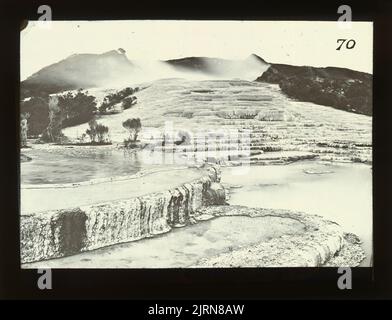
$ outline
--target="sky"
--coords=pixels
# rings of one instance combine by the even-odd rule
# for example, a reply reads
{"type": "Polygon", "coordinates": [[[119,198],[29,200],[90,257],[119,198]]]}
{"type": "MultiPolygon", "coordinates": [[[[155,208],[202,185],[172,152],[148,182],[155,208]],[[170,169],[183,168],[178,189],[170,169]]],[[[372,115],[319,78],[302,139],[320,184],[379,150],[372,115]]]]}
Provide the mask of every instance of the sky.
{"type": "Polygon", "coordinates": [[[161,60],[193,56],[204,56],[231,59],[244,59],[254,52],[268,62],[324,67],[329,66],[344,67],[360,71],[372,73],[373,41],[373,24],[369,22],[351,22],[351,28],[342,28],[338,22],[292,21],[236,21],[129,20],[125,21],[58,21],[42,22],[30,21],[28,25],[21,33],[21,81],[46,66],[57,62],[75,53],[100,53],[119,48],[125,49],[129,60],[161,60]],[[337,39],[356,40],[355,48],[347,49],[345,43],[339,51],[337,39]]]}

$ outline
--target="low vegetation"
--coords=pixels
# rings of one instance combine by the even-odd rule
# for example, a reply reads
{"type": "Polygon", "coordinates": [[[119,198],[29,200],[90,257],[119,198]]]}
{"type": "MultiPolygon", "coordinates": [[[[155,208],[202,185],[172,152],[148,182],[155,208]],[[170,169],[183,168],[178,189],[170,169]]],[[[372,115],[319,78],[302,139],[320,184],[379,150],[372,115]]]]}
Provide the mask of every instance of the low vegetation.
{"type": "Polygon", "coordinates": [[[27,133],[29,137],[38,137],[47,127],[49,123],[49,109],[48,102],[49,96],[36,96],[25,100],[20,103],[20,107],[21,119],[27,114],[29,115],[28,122],[28,133],[27,133]]]}
{"type": "Polygon", "coordinates": [[[114,93],[108,95],[104,97],[103,103],[99,106],[99,112],[102,114],[108,114],[117,113],[129,108],[136,103],[137,99],[133,94],[140,90],[138,87],[134,88],[128,87],[124,89],[114,93]],[[119,104],[120,104],[116,109],[115,106],[119,104]]]}
{"type": "Polygon", "coordinates": [[[177,132],[177,136],[174,142],[174,144],[179,145],[189,145],[191,142],[191,137],[189,133],[189,132],[181,130],[177,132]]]}
{"type": "Polygon", "coordinates": [[[64,136],[62,132],[62,123],[64,116],[64,114],[60,108],[58,102],[58,96],[50,96],[48,106],[49,104],[49,123],[47,127],[44,131],[41,136],[41,141],[46,142],[63,142],[64,136]]]}
{"type": "Polygon", "coordinates": [[[67,94],[58,96],[58,101],[59,107],[63,115],[62,128],[73,126],[87,122],[93,119],[97,109],[96,106],[95,97],[90,95],[87,91],[80,90],[75,93],[69,92],[67,94]]]}
{"type": "Polygon", "coordinates": [[[131,96],[126,98],[122,101],[122,109],[125,110],[130,108],[136,103],[137,99],[135,96],[131,96]]]}
{"type": "Polygon", "coordinates": [[[90,139],[90,143],[93,144],[109,144],[111,143],[109,133],[109,129],[107,126],[97,123],[95,119],[94,119],[88,122],[89,127],[86,131],[86,135],[88,135],[90,139]]]}
{"type": "Polygon", "coordinates": [[[88,94],[88,91],[79,90],[76,92],[69,92],[62,95],[42,96],[32,97],[21,102],[21,117],[25,117],[28,113],[28,137],[35,137],[41,135],[41,142],[60,142],[64,140],[62,132],[63,128],[84,123],[92,119],[97,111],[96,106],[95,97],[88,94]]]}
{"type": "Polygon", "coordinates": [[[272,64],[256,81],[278,84],[283,92],[289,97],[300,100],[328,106],[347,111],[372,116],[372,75],[366,73],[343,68],[329,67],[321,68],[302,66],[293,66],[281,64],[272,64]]]}
{"type": "Polygon", "coordinates": [[[338,109],[364,114],[370,115],[372,114],[371,99],[371,87],[367,84],[363,83],[358,80],[353,80],[349,81],[340,79],[323,79],[316,81],[313,79],[304,79],[296,77],[288,79],[281,80],[280,86],[283,92],[289,96],[300,100],[312,102],[323,105],[332,106],[338,109]]]}
{"type": "Polygon", "coordinates": [[[28,120],[30,116],[30,114],[29,113],[25,113],[21,115],[20,124],[20,139],[21,147],[27,147],[27,143],[28,127],[28,120]]]}
{"type": "MultiPolygon", "coordinates": [[[[106,144],[111,143],[109,137],[109,128],[103,125],[96,123],[95,119],[96,113],[106,114],[115,113],[116,109],[125,110],[130,108],[137,102],[137,98],[133,94],[139,91],[139,87],[133,88],[127,87],[119,91],[106,96],[102,104],[97,108],[96,100],[94,96],[90,95],[88,91],[81,89],[53,95],[44,94],[27,98],[20,102],[21,122],[20,121],[21,138],[21,147],[27,146],[27,138],[39,138],[37,142],[45,143],[50,142],[66,144],[71,142],[62,134],[62,129],[84,123],[89,122],[89,129],[78,138],[79,144],[106,144]]],[[[138,133],[141,126],[140,119],[134,119],[132,123],[128,123],[127,128],[130,132],[130,141],[136,142],[138,133]]]]}
{"type": "Polygon", "coordinates": [[[122,123],[123,127],[128,130],[129,134],[129,138],[125,139],[124,142],[124,146],[128,148],[135,148],[137,145],[137,138],[139,133],[141,129],[141,122],[139,118],[131,118],[133,119],[128,119],[122,123]]]}

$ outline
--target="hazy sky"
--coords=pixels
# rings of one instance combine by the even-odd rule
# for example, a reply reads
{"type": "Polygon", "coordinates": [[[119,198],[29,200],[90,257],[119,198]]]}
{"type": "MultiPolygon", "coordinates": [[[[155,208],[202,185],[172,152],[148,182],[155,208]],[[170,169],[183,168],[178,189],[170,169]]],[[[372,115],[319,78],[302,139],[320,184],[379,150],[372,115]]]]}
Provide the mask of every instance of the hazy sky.
{"type": "Polygon", "coordinates": [[[59,61],[75,53],[102,53],[113,49],[124,48],[129,59],[157,60],[192,56],[206,56],[233,59],[243,59],[253,52],[269,62],[318,66],[339,66],[372,73],[373,27],[371,22],[352,22],[351,28],[343,29],[335,22],[258,21],[176,21],[131,20],[127,21],[53,21],[48,29],[35,22],[30,21],[28,27],[21,32],[21,80],[45,66],[59,61]],[[356,40],[354,49],[347,49],[343,46],[341,50],[336,50],[338,38],[356,40]]]}

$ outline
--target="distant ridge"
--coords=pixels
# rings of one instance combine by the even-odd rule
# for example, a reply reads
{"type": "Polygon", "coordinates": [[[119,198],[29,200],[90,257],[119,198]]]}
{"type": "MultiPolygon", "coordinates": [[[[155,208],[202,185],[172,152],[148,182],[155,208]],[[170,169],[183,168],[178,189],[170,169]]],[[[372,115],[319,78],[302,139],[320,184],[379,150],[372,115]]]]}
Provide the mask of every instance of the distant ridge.
{"type": "Polygon", "coordinates": [[[173,67],[189,71],[197,72],[201,72],[213,75],[222,75],[233,72],[240,73],[240,68],[254,67],[259,68],[263,71],[268,66],[267,62],[256,54],[252,54],[243,60],[233,60],[217,58],[203,57],[188,57],[176,59],[172,59],[163,61],[173,67]]]}
{"type": "Polygon", "coordinates": [[[344,68],[332,67],[325,67],[297,66],[282,64],[272,64],[256,81],[278,84],[283,92],[292,98],[302,101],[312,102],[317,104],[329,106],[345,111],[372,116],[372,75],[367,73],[344,68]]]}
{"type": "Polygon", "coordinates": [[[25,80],[21,82],[21,99],[32,96],[43,96],[53,93],[83,88],[87,89],[93,87],[111,87],[117,84],[123,84],[137,81],[141,75],[147,80],[169,77],[186,77],[191,74],[211,77],[219,79],[239,79],[251,81],[258,81],[278,84],[283,92],[289,96],[298,100],[312,102],[351,112],[368,115],[372,115],[372,75],[366,73],[344,68],[330,67],[323,68],[269,63],[255,53],[242,60],[234,60],[206,57],[187,57],[156,62],[156,64],[142,64],[138,61],[130,61],[127,57],[124,49],[119,48],[99,54],[74,54],[56,63],[43,68],[25,80]]]}
{"type": "Polygon", "coordinates": [[[268,65],[264,60],[257,55],[253,54],[242,60],[230,60],[217,58],[201,57],[188,57],[163,61],[158,62],[166,66],[167,70],[155,70],[154,68],[147,70],[137,61],[130,61],[127,57],[124,49],[120,48],[99,54],[74,54],[58,62],[43,68],[25,80],[21,82],[21,98],[44,95],[81,88],[85,89],[93,87],[110,86],[114,83],[122,83],[136,80],[138,75],[149,75],[154,76],[159,73],[163,77],[184,76],[184,73],[190,72],[219,77],[238,78],[253,80],[259,75],[267,69],[268,65]]]}
{"type": "Polygon", "coordinates": [[[62,91],[99,86],[112,81],[117,81],[124,77],[128,77],[134,69],[132,62],[127,58],[123,49],[109,51],[101,54],[74,54],[56,63],[43,68],[25,80],[21,82],[21,96],[22,98],[34,95],[50,94],[62,91]]]}
{"type": "Polygon", "coordinates": [[[268,64],[270,64],[262,58],[256,54],[252,53],[248,58],[248,59],[250,58],[254,58],[258,60],[263,63],[268,64]]]}

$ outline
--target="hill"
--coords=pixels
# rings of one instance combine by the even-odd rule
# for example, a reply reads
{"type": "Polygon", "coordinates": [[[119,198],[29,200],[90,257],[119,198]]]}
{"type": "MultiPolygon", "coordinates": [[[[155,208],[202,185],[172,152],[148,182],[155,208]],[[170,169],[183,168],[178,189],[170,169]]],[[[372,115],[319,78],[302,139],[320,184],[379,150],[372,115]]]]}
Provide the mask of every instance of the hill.
{"type": "Polygon", "coordinates": [[[254,54],[252,54],[245,59],[241,60],[231,60],[218,58],[202,57],[188,57],[163,61],[178,71],[189,72],[195,72],[207,74],[213,76],[231,78],[235,77],[240,79],[253,80],[261,73],[267,69],[269,65],[265,60],[254,54]]]}
{"type": "Polygon", "coordinates": [[[306,66],[296,66],[281,64],[273,64],[255,81],[278,84],[283,92],[292,98],[302,101],[312,102],[317,104],[329,106],[342,110],[372,116],[372,75],[367,73],[357,71],[344,68],[331,67],[321,68],[306,66]]]}
{"type": "Polygon", "coordinates": [[[54,93],[82,88],[88,88],[100,86],[110,83],[117,83],[130,77],[132,72],[135,68],[131,61],[126,57],[124,50],[120,49],[106,52],[102,54],[75,54],[59,62],[46,67],[21,82],[21,99],[32,96],[41,96],[54,93]]]}

